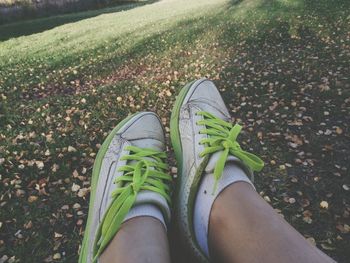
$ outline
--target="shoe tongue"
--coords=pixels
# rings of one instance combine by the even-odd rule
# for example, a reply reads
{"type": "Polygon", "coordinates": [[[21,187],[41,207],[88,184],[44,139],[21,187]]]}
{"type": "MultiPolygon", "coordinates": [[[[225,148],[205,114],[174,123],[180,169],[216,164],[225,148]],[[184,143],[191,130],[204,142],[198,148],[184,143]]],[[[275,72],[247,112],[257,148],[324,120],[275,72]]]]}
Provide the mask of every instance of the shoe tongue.
{"type": "MultiPolygon", "coordinates": [[[[147,138],[148,139],[141,138],[143,139],[134,140],[130,141],[129,144],[130,145],[138,147],[142,149],[142,148],[146,148],[151,149],[162,152],[163,151],[165,150],[163,142],[159,141],[159,140],[147,138]]],[[[145,160],[154,161],[154,158],[148,157],[144,157],[145,160]]],[[[132,165],[138,162],[139,161],[130,161],[129,164],[132,165]]],[[[150,169],[154,169],[152,166],[150,169]]]]}
{"type": "Polygon", "coordinates": [[[191,101],[191,104],[196,106],[196,107],[202,111],[205,111],[210,113],[217,117],[226,121],[229,121],[231,118],[226,108],[223,109],[219,107],[214,107],[216,106],[212,105],[212,101],[208,99],[201,99],[199,100],[191,101]]]}
{"type": "MultiPolygon", "coordinates": [[[[216,165],[223,151],[219,151],[214,153],[210,156],[210,157],[206,167],[205,170],[206,173],[213,173],[216,165]]],[[[240,162],[240,161],[237,157],[230,155],[227,158],[226,163],[231,162],[240,162]]]]}
{"type": "Polygon", "coordinates": [[[160,141],[155,139],[147,138],[148,139],[143,138],[142,139],[134,140],[131,141],[131,145],[138,147],[142,149],[143,148],[147,148],[152,149],[158,151],[164,151],[164,146],[163,142],[160,141]]]}

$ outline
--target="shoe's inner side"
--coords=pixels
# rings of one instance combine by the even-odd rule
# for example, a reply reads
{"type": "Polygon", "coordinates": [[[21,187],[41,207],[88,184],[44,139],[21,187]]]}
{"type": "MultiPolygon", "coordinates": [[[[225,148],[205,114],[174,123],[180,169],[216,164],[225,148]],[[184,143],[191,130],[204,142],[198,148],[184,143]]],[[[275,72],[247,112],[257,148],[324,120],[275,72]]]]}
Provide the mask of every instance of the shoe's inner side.
{"type": "Polygon", "coordinates": [[[264,165],[263,161],[257,156],[253,154],[243,150],[237,141],[237,138],[243,126],[236,124],[234,126],[230,123],[218,118],[212,114],[204,111],[200,111],[195,114],[203,116],[203,120],[198,121],[197,124],[206,127],[199,132],[208,135],[208,138],[201,139],[200,144],[205,144],[205,150],[199,154],[202,157],[221,151],[220,157],[218,159],[214,171],[215,183],[213,189],[213,193],[216,191],[218,182],[221,177],[226,162],[229,155],[232,155],[238,158],[249,168],[254,171],[260,171],[264,165]]]}
{"type": "Polygon", "coordinates": [[[124,148],[130,153],[119,158],[122,160],[127,160],[126,164],[121,167],[117,170],[124,173],[122,175],[117,177],[114,182],[117,186],[115,190],[112,193],[112,201],[109,206],[99,227],[97,233],[94,246],[94,262],[95,262],[118,231],[127,214],[135,203],[138,193],[143,190],[155,192],[164,198],[169,203],[171,202],[170,197],[170,190],[169,183],[172,179],[170,175],[167,173],[168,167],[165,162],[166,158],[166,153],[147,148],[141,148],[129,145],[124,148]]]}

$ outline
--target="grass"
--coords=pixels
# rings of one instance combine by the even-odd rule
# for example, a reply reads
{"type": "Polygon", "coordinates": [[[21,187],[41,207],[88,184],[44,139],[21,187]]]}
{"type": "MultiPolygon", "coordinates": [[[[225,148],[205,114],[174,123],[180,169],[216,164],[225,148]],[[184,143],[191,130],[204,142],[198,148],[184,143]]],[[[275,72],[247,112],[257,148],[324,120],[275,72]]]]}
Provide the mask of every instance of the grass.
{"type": "MultiPolygon", "coordinates": [[[[235,120],[244,124],[245,130],[241,138],[242,144],[260,155],[266,162],[266,167],[257,177],[257,189],[279,212],[309,240],[340,262],[346,262],[349,256],[349,177],[349,128],[350,96],[349,71],[350,73],[349,1],[277,0],[272,1],[256,0],[231,1],[227,0],[165,0],[146,5],[125,6],[124,11],[114,8],[35,20],[0,26],[0,80],[0,186],[1,200],[0,255],[22,262],[76,262],[86,220],[91,170],[96,153],[103,140],[116,124],[127,115],[140,110],[152,110],[158,112],[169,132],[170,109],[179,90],[187,82],[203,76],[209,77],[217,83],[235,120]],[[321,201],[326,201],[329,208],[320,208],[321,201]]],[[[169,152],[171,166],[175,166],[173,155],[169,152]]]]}
{"type": "MultiPolygon", "coordinates": [[[[96,9],[100,9],[110,7],[109,12],[114,12],[112,6],[131,4],[143,4],[153,2],[153,0],[106,0],[102,1],[98,0],[72,1],[63,0],[59,1],[43,0],[39,1],[29,0],[0,0],[0,13],[2,14],[0,18],[0,25],[21,21],[22,25],[24,24],[23,20],[28,20],[37,18],[48,17],[61,14],[73,13],[86,11],[85,14],[79,14],[89,18],[89,13],[92,14],[96,13],[96,9]],[[87,11],[88,10],[95,10],[95,12],[87,11]]],[[[26,32],[27,28],[28,33],[33,31],[33,28],[29,28],[30,21],[24,27],[19,29],[22,32],[26,32]]],[[[43,20],[39,27],[40,28],[45,27],[45,22],[43,20]]],[[[13,37],[17,35],[14,34],[13,37]]]]}
{"type": "Polygon", "coordinates": [[[71,23],[85,19],[98,16],[103,14],[120,12],[124,11],[147,4],[152,3],[156,1],[140,1],[138,2],[121,5],[114,7],[106,8],[71,14],[68,14],[56,16],[52,16],[45,18],[39,19],[35,19],[24,22],[23,21],[12,23],[7,24],[0,26],[0,41],[2,41],[21,36],[30,35],[35,33],[39,33],[65,24],[71,23]]]}

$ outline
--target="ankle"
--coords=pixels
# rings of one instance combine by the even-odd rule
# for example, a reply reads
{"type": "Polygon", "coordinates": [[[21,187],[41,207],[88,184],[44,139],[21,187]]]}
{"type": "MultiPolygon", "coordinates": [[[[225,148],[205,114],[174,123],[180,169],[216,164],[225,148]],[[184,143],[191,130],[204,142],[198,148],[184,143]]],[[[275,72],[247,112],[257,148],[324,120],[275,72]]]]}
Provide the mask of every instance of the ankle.
{"type": "MultiPolygon", "coordinates": [[[[231,184],[232,185],[240,184],[241,182],[245,182],[245,184],[250,184],[252,189],[254,189],[252,184],[244,170],[241,167],[234,163],[230,163],[225,166],[223,173],[218,183],[214,193],[213,192],[213,186],[216,182],[212,173],[206,173],[203,178],[198,189],[194,209],[194,215],[193,219],[194,223],[194,230],[197,242],[200,248],[205,255],[209,257],[208,237],[209,233],[209,223],[211,211],[213,207],[214,201],[216,204],[216,199],[220,196],[222,192],[226,192],[226,188],[231,188],[231,184]]],[[[222,210],[226,212],[230,209],[228,205],[228,207],[225,201],[222,210]]],[[[218,213],[221,217],[221,212],[218,213]]]]}
{"type": "Polygon", "coordinates": [[[132,220],[136,218],[140,218],[149,217],[156,219],[161,223],[162,223],[166,230],[167,228],[166,224],[164,218],[164,217],[160,209],[160,208],[155,205],[145,203],[147,204],[142,204],[136,205],[130,209],[130,210],[126,216],[123,221],[124,223],[130,220],[132,220]]]}
{"type": "Polygon", "coordinates": [[[250,183],[243,181],[239,181],[228,186],[218,195],[213,204],[210,215],[210,228],[212,223],[218,223],[218,225],[227,222],[231,222],[227,218],[228,214],[227,213],[231,208],[233,202],[240,202],[244,198],[251,193],[257,194],[254,188],[250,183]]]}
{"type": "Polygon", "coordinates": [[[231,218],[232,211],[236,211],[236,204],[241,204],[243,199],[247,199],[251,193],[256,194],[255,190],[251,184],[243,181],[241,181],[230,185],[223,190],[214,201],[210,214],[209,221],[209,233],[215,234],[216,232],[224,229],[226,224],[232,224],[232,218],[231,218]]]}
{"type": "MultiPolygon", "coordinates": [[[[228,237],[229,233],[237,233],[238,236],[240,232],[240,226],[248,219],[241,215],[236,214],[239,213],[244,213],[244,201],[242,200],[250,199],[250,196],[254,196],[257,194],[254,187],[248,182],[241,181],[230,185],[223,190],[218,196],[213,204],[209,217],[208,242],[209,250],[211,259],[219,262],[223,253],[222,249],[227,246],[226,242],[224,237],[228,237]]],[[[234,244],[235,248],[240,244],[234,244]]],[[[234,246],[231,243],[229,247],[234,246]]]]}

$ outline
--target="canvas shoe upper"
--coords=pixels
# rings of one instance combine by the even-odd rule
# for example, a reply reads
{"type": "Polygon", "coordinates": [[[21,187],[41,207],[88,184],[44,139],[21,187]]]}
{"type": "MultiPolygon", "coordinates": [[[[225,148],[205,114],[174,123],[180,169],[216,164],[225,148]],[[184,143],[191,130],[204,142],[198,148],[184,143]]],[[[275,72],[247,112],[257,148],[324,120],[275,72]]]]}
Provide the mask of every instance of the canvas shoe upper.
{"type": "Polygon", "coordinates": [[[154,113],[146,112],[142,112],[134,115],[126,119],[117,126],[107,138],[99,151],[94,165],[92,182],[88,221],[84,236],[83,246],[81,250],[79,262],[96,262],[107,245],[115,235],[129,210],[132,206],[145,203],[157,205],[162,212],[166,222],[170,221],[169,196],[169,183],[172,179],[166,172],[167,166],[164,162],[165,157],[164,133],[163,128],[159,119],[154,113]]]}
{"type": "MultiPolygon", "coordinates": [[[[176,206],[176,218],[178,222],[180,230],[186,244],[194,253],[197,258],[204,262],[208,261],[196,242],[192,223],[193,219],[193,211],[194,203],[198,188],[201,178],[204,173],[211,173],[217,177],[214,182],[217,182],[220,176],[226,162],[234,162],[241,166],[246,172],[248,176],[252,176],[252,168],[256,170],[258,165],[261,169],[262,161],[255,156],[242,150],[239,145],[235,140],[240,130],[240,125],[233,126],[229,122],[231,118],[222,98],[214,83],[206,79],[200,79],[185,86],[180,93],[176,101],[171,118],[171,137],[178,164],[180,166],[177,184],[176,206]],[[251,157],[254,160],[247,160],[251,157]],[[256,166],[255,160],[259,163],[256,166]]],[[[215,183],[212,190],[215,191],[215,183]]]]}

